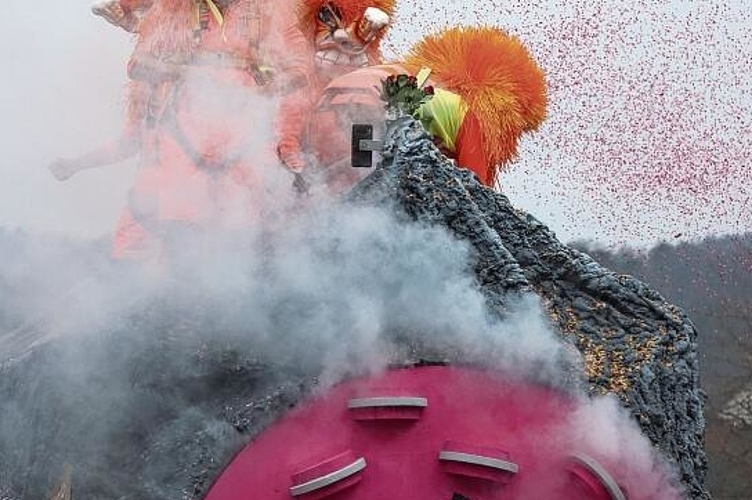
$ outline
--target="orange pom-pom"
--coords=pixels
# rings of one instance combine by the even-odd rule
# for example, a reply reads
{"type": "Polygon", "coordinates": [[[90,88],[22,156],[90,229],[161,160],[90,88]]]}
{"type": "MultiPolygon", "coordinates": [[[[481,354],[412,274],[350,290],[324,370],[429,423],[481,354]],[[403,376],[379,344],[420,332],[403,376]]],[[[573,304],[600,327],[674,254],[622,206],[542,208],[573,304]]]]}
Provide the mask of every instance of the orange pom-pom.
{"type": "Polygon", "coordinates": [[[405,62],[412,69],[427,67],[432,68],[431,78],[444,88],[461,95],[480,123],[484,138],[485,154],[493,164],[500,166],[509,162],[516,154],[518,140],[523,133],[536,130],[546,117],[547,93],[544,73],[518,38],[493,27],[456,27],[428,36],[411,49],[405,62]]]}

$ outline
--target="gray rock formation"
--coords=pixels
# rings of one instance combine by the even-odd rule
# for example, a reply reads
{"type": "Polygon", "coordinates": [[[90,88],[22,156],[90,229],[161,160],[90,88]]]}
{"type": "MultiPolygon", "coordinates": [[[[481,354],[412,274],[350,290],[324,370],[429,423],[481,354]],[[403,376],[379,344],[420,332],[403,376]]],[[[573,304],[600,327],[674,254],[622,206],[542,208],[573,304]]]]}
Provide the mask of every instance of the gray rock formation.
{"type": "Polygon", "coordinates": [[[397,129],[387,149],[385,165],[359,185],[351,197],[362,202],[391,204],[415,219],[446,227],[459,238],[469,241],[475,251],[474,271],[491,308],[502,314],[510,291],[530,290],[542,298],[552,321],[566,340],[576,346],[584,357],[588,389],[591,394],[616,393],[639,423],[645,434],[681,472],[681,478],[691,498],[710,498],[704,486],[707,464],[703,445],[705,422],[700,388],[696,338],[697,334],[691,322],[680,308],[667,302],[652,287],[626,275],[617,275],[602,267],[587,255],[562,245],[547,227],[530,215],[515,209],[504,195],[486,189],[467,171],[456,172],[439,153],[417,124],[397,129]]]}
{"type": "MultiPolygon", "coordinates": [[[[285,271],[266,262],[257,263],[247,274],[260,291],[244,285],[227,293],[203,294],[200,289],[168,288],[139,300],[92,331],[48,343],[0,369],[0,444],[0,495],[15,499],[44,498],[71,467],[74,499],[151,499],[200,498],[224,465],[241,446],[301,400],[326,372],[333,356],[315,339],[322,309],[348,315],[342,304],[324,304],[314,291],[294,289],[286,292],[285,271]],[[307,325],[314,331],[312,337],[304,337],[291,326],[307,325]],[[262,319],[247,312],[253,302],[266,314],[262,319]]],[[[703,446],[703,400],[699,388],[694,327],[679,308],[670,304],[646,284],[608,271],[584,254],[562,245],[540,221],[513,208],[505,196],[482,187],[470,173],[456,168],[440,154],[417,124],[409,121],[394,131],[382,164],[347,196],[346,204],[386,207],[409,228],[443,228],[460,240],[455,254],[467,258],[467,262],[443,261],[451,278],[469,270],[491,316],[500,322],[513,315],[524,297],[539,297],[549,323],[567,345],[581,354],[581,363],[564,355],[555,358],[562,381],[548,381],[565,389],[581,384],[592,395],[615,393],[657,449],[676,467],[689,498],[711,498],[703,485],[707,466],[703,446]]],[[[447,334],[417,335],[396,318],[380,326],[388,361],[397,364],[444,361],[489,364],[496,353],[468,353],[447,334]]],[[[312,237],[311,255],[342,267],[343,242],[312,237]]],[[[359,359],[358,344],[364,337],[347,337],[354,324],[332,335],[345,355],[359,359]]],[[[364,257],[361,272],[375,274],[385,263],[373,258],[380,252],[389,258],[404,249],[381,249],[364,257]]],[[[379,296],[387,309],[400,307],[391,289],[379,296]]],[[[373,286],[366,275],[355,280],[365,288],[373,286]]],[[[389,283],[393,277],[387,273],[378,283],[389,283]]],[[[454,244],[439,234],[440,244],[454,244]]]]}

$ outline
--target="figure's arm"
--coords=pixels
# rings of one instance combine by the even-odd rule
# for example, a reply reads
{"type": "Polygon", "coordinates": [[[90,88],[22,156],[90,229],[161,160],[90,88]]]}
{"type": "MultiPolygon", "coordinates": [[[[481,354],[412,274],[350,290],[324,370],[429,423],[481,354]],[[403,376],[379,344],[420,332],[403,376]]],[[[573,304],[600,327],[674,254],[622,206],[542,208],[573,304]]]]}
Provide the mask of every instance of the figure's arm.
{"type": "Polygon", "coordinates": [[[278,71],[277,89],[284,94],[293,93],[304,87],[311,86],[315,71],[313,65],[314,48],[312,40],[308,40],[298,26],[295,7],[297,3],[289,0],[282,0],[278,5],[270,20],[272,28],[269,43],[271,62],[278,71]]]}
{"type": "Polygon", "coordinates": [[[294,3],[287,0],[283,0],[271,17],[270,55],[274,65],[278,69],[275,84],[281,95],[280,105],[275,125],[277,144],[277,152],[280,159],[291,171],[298,173],[306,167],[302,152],[302,138],[316,92],[313,41],[308,41],[298,26],[294,3]]]}
{"type": "Polygon", "coordinates": [[[65,180],[71,177],[78,172],[88,169],[100,167],[120,162],[133,156],[140,150],[140,134],[137,126],[129,126],[124,131],[117,139],[95,150],[74,158],[65,158],[59,159],[50,164],[48,168],[55,177],[59,180],[65,180]]]}
{"type": "Polygon", "coordinates": [[[305,129],[310,118],[312,105],[311,98],[312,89],[304,88],[284,97],[280,105],[276,126],[277,148],[278,157],[287,168],[294,172],[299,173],[307,166],[303,153],[303,137],[305,129]]]}

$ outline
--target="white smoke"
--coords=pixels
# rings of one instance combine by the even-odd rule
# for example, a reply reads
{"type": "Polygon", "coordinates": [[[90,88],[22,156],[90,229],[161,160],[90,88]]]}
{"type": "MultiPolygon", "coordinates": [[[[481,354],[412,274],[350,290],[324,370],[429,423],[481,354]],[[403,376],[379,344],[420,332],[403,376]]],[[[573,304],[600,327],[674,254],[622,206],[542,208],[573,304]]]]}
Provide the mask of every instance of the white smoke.
{"type": "Polygon", "coordinates": [[[490,315],[478,285],[470,273],[470,255],[468,245],[455,239],[443,229],[398,221],[394,215],[383,209],[364,207],[344,207],[316,212],[293,221],[283,230],[274,234],[274,249],[267,265],[268,277],[261,305],[250,314],[253,318],[264,318],[277,330],[309,350],[317,345],[333,362],[323,363],[328,371],[348,373],[363,371],[361,367],[382,368],[389,361],[390,337],[396,335],[407,341],[445,346],[448,350],[466,352],[469,360],[482,358],[519,373],[535,366],[551,376],[556,373],[563,356],[562,345],[547,325],[538,303],[533,298],[520,300],[505,322],[490,315]],[[289,313],[275,322],[267,319],[268,311],[282,303],[290,303],[289,313]]]}
{"type": "MultiPolygon", "coordinates": [[[[24,309],[35,310],[36,271],[78,268],[85,283],[50,307],[28,329],[35,343],[15,352],[15,361],[4,368],[12,371],[53,346],[54,357],[46,356],[44,368],[24,383],[14,385],[3,409],[2,448],[20,453],[16,463],[33,465],[34,434],[53,432],[49,445],[60,446],[72,439],[94,459],[144,414],[142,380],[152,380],[154,375],[131,372],[137,366],[143,369],[144,337],[154,336],[155,372],[179,381],[201,376],[189,350],[203,345],[208,352],[221,351],[229,344],[241,356],[252,356],[271,366],[298,366],[319,377],[321,391],[348,376],[382,371],[391,359],[412,359],[394,352],[413,343],[438,346],[438,354],[464,352],[468,360],[481,360],[521,375],[532,368],[556,375],[562,347],[546,324],[537,304],[522,302],[505,322],[489,315],[479,289],[468,271],[468,247],[441,229],[401,222],[385,209],[325,207],[289,220],[276,230],[264,231],[239,241],[219,231],[187,238],[174,248],[185,247],[187,252],[158,268],[120,267],[92,269],[76,259],[89,259],[91,255],[83,250],[80,255],[45,253],[24,267],[23,259],[15,261],[26,280],[13,280],[14,291],[30,298],[24,309]],[[57,413],[56,431],[38,428],[21,416],[29,412],[40,415],[39,425],[44,425],[46,401],[30,404],[27,384],[59,395],[63,409],[57,413]],[[152,310],[164,301],[180,304],[176,309],[152,310]],[[78,428],[87,421],[85,434],[78,428]]],[[[200,420],[201,411],[182,399],[166,395],[152,401],[153,407],[181,414],[170,427],[158,432],[163,446],[176,446],[200,420]]],[[[204,414],[206,425],[212,426],[215,418],[204,414]]],[[[233,442],[231,431],[219,432],[233,442]]],[[[74,466],[80,479],[82,463],[74,466]]]]}
{"type": "Polygon", "coordinates": [[[585,401],[576,409],[569,423],[570,429],[564,433],[572,439],[570,446],[586,456],[599,458],[600,464],[616,475],[616,479],[622,487],[628,486],[629,499],[663,499],[668,500],[681,498],[677,492],[677,478],[666,462],[661,459],[648,440],[643,437],[637,424],[628,414],[615,396],[609,395],[585,401]]]}

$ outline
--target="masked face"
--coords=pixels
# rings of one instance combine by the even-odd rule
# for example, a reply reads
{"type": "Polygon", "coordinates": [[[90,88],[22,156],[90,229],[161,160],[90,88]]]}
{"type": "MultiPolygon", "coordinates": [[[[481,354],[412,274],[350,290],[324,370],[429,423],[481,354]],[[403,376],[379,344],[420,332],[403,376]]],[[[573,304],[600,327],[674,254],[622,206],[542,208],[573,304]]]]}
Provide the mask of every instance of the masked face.
{"type": "Polygon", "coordinates": [[[369,45],[383,33],[389,21],[389,16],[381,10],[371,7],[367,9],[358,19],[352,20],[344,19],[341,9],[333,2],[327,2],[318,10],[315,39],[316,53],[316,63],[321,72],[328,76],[333,77],[338,75],[369,64],[368,55],[366,51],[369,45]]]}

